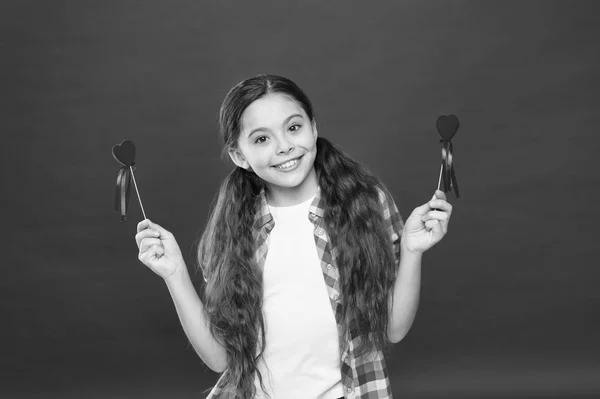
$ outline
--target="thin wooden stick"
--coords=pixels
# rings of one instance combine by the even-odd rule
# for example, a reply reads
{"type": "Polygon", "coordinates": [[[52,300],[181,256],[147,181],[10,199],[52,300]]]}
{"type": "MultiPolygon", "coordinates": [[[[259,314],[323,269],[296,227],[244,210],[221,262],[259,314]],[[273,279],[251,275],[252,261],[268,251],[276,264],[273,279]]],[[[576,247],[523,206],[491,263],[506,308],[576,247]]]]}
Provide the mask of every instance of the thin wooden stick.
{"type": "Polygon", "coordinates": [[[136,182],[132,167],[130,164],[130,169],[134,184],[138,198],[141,208],[144,218],[145,219],[147,219],[141,200],[141,199],[136,182]]]}
{"type": "MultiPolygon", "coordinates": [[[[438,185],[437,190],[440,190],[441,179],[442,175],[443,167],[443,163],[440,167],[440,172],[438,181],[438,185]]],[[[433,229],[429,231],[429,240],[430,244],[432,242],[433,234],[433,229]]],[[[437,210],[435,207],[434,210],[437,210]]]]}

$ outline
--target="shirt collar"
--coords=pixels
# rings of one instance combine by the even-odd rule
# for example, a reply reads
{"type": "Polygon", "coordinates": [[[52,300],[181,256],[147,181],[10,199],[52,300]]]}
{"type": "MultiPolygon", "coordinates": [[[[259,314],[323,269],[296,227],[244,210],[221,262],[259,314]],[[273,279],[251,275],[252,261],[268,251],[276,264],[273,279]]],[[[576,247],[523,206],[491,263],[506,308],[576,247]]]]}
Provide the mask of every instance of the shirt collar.
{"type": "MultiPolygon", "coordinates": [[[[268,223],[272,221],[273,217],[269,210],[267,201],[265,188],[263,187],[260,192],[259,197],[260,195],[259,207],[254,219],[254,228],[260,229],[268,223]]],[[[311,222],[315,223],[318,218],[322,218],[324,214],[324,200],[321,195],[321,190],[319,186],[317,188],[317,192],[309,208],[309,213],[308,217],[311,222]]]]}

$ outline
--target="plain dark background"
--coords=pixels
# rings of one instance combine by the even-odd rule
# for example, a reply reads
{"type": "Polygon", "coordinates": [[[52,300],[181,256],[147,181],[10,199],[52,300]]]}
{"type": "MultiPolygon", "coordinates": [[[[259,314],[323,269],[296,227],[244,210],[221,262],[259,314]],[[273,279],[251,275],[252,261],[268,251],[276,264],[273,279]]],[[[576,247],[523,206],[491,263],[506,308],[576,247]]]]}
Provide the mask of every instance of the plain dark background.
{"type": "Polygon", "coordinates": [[[448,197],[455,208],[447,237],[423,256],[422,304],[411,332],[387,357],[395,397],[404,398],[600,397],[600,298],[597,253],[598,210],[600,9],[595,1],[393,1],[371,2],[323,1],[4,1],[0,3],[2,178],[2,271],[0,281],[0,397],[20,398],[201,398],[218,377],[202,363],[186,340],[164,282],[138,261],[134,229],[143,216],[133,191],[128,223],[121,224],[113,204],[118,165],[110,153],[113,145],[130,138],[138,148],[136,177],[147,216],[175,233],[190,269],[194,267],[193,243],[202,231],[218,184],[233,167],[219,160],[216,114],[227,91],[240,80],[263,72],[293,78],[313,100],[319,131],[365,165],[388,185],[404,218],[430,198],[437,185],[440,157],[436,120],[440,114],[457,114],[462,126],[452,142],[461,198],[448,197]]]}

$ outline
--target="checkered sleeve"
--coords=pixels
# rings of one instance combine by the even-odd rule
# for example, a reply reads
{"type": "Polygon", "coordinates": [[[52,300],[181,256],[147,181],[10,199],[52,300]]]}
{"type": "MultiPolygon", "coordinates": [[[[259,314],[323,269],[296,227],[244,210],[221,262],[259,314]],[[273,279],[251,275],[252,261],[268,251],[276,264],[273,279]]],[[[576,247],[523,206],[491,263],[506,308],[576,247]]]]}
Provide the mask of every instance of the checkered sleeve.
{"type": "Polygon", "coordinates": [[[392,241],[396,266],[398,266],[400,261],[400,242],[402,231],[404,226],[404,222],[389,190],[382,184],[382,187],[378,187],[379,197],[381,203],[385,225],[392,241]]]}

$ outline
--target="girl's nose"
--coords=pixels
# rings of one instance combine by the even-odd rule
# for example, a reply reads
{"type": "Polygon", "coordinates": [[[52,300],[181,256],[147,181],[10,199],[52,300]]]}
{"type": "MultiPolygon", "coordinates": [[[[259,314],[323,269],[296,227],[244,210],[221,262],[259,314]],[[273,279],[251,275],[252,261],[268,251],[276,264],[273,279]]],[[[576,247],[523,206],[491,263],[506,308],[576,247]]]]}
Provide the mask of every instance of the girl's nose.
{"type": "Polygon", "coordinates": [[[278,149],[278,153],[285,153],[293,151],[294,147],[294,146],[291,142],[284,140],[283,140],[279,142],[278,149]]]}

